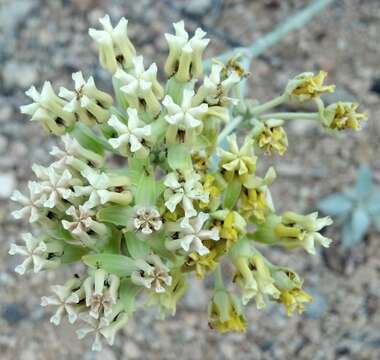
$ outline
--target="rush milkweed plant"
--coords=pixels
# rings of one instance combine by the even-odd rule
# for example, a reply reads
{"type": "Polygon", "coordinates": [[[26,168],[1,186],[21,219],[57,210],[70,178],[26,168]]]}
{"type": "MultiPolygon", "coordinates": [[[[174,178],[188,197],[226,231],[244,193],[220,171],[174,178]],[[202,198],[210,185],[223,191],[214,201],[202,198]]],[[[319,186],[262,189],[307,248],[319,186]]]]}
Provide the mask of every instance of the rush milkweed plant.
{"type": "Polygon", "coordinates": [[[209,303],[208,320],[211,328],[221,331],[245,331],[244,306],[253,301],[260,310],[271,300],[283,305],[288,314],[302,311],[311,298],[302,288],[303,280],[294,270],[271,263],[260,250],[264,247],[277,244],[288,249],[301,248],[314,255],[316,244],[328,247],[331,240],[320,234],[320,230],[333,222],[329,217],[320,218],[317,213],[302,215],[289,211],[276,213],[269,188],[277,174],[272,166],[261,178],[256,172],[256,163],[263,153],[284,155],[288,146],[287,134],[283,127],[284,120],[314,120],[330,132],[359,128],[366,115],[357,112],[357,103],[340,102],[326,107],[320,95],[334,91],[334,86],[323,84],[327,73],[303,73],[290,80],[280,96],[262,103],[245,98],[240,88],[248,75],[236,56],[225,62],[214,60],[209,73],[203,76],[203,53],[209,42],[204,31],[197,29],[191,38],[181,21],[174,24],[175,34],[165,34],[170,51],[164,67],[166,84],[158,80],[156,63],[146,67],[142,56],[138,55],[127,33],[127,20],[122,18],[115,28],[107,15],[100,20],[103,30],[90,29],[89,34],[98,46],[100,65],[111,74],[114,96],[98,89],[92,76],[86,79],[81,72],[73,73],[74,89],[61,88],[57,95],[50,82],[45,82],[40,92],[33,86],[26,93],[33,101],[20,110],[62,140],[62,147],[53,147],[51,154],[56,160],[48,166],[32,165],[36,180],[29,181],[27,195],[17,191],[11,197],[22,206],[12,214],[17,219],[26,219],[34,226],[34,232],[21,235],[22,244],[12,244],[9,253],[25,258],[15,269],[17,273],[53,271],[72,263],[82,263],[82,271],[63,284],[51,286],[52,294],[42,298],[41,305],[56,307],[50,322],[57,326],[66,315],[69,322],[76,325],[78,338],[94,335],[93,350],[101,350],[103,337],[112,346],[116,335],[140,307],[158,306],[160,315],[174,314],[178,303],[187,290],[187,277],[193,273],[201,280],[214,273],[215,289],[209,303]],[[272,112],[287,101],[316,103],[316,111],[307,113],[272,112]],[[234,270],[233,282],[226,287],[221,262],[229,262],[234,270]],[[243,134],[237,132],[238,124],[249,124],[250,129],[243,134]]]}

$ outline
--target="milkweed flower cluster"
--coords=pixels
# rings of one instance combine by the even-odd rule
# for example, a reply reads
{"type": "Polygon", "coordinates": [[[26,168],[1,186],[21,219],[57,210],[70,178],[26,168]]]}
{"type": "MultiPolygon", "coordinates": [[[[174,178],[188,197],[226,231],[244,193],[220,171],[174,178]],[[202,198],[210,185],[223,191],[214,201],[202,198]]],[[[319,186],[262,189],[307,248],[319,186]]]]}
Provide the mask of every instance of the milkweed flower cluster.
{"type": "Polygon", "coordinates": [[[313,255],[317,245],[328,247],[331,241],[319,232],[332,222],[330,218],[319,218],[317,213],[302,215],[289,211],[279,214],[275,210],[269,187],[277,176],[272,166],[262,177],[256,171],[257,162],[263,153],[284,155],[289,144],[283,122],[293,119],[316,121],[333,133],[347,128],[358,129],[367,115],[357,112],[358,104],[340,102],[325,107],[321,95],[334,91],[334,86],[324,84],[326,73],[303,73],[290,80],[281,96],[263,103],[244,98],[241,88],[247,74],[236,56],[225,63],[214,60],[205,76],[202,56],[210,40],[200,28],[190,37],[181,21],[174,24],[175,34],[165,34],[170,53],[165,65],[166,84],[159,79],[156,63],[146,65],[128,37],[127,20],[123,18],[115,28],[107,15],[100,20],[103,30],[90,29],[89,33],[98,47],[100,65],[112,75],[113,95],[100,90],[91,76],[87,80],[81,72],[73,73],[73,89],[60,88],[57,95],[50,82],[45,82],[40,93],[34,86],[26,92],[33,102],[20,110],[62,140],[61,146],[52,148],[53,161],[50,166],[33,165],[36,179],[28,183],[27,193],[15,192],[11,198],[21,205],[13,214],[15,218],[30,221],[35,231],[21,235],[22,244],[12,244],[9,253],[24,258],[15,270],[20,274],[56,270],[68,264],[79,263],[83,265],[83,273],[73,275],[65,284],[51,286],[51,294],[43,297],[41,304],[56,309],[50,321],[58,326],[64,318],[77,326],[78,338],[93,336],[92,350],[101,350],[103,340],[112,345],[118,331],[124,327],[137,309],[143,306],[158,306],[160,316],[175,313],[177,304],[186,292],[188,276],[193,273],[201,280],[212,274],[215,278],[215,289],[209,304],[209,326],[220,331],[245,331],[244,307],[254,302],[259,310],[271,300],[283,304],[289,316],[296,310],[301,313],[311,298],[302,288],[303,280],[291,269],[272,264],[263,254],[264,246],[279,245],[289,249],[300,248],[313,255]],[[308,113],[269,112],[288,101],[315,102],[317,111],[308,113]],[[234,275],[230,285],[224,286],[221,262],[232,267],[234,275]],[[249,124],[250,130],[238,132],[234,123],[249,124]]]}

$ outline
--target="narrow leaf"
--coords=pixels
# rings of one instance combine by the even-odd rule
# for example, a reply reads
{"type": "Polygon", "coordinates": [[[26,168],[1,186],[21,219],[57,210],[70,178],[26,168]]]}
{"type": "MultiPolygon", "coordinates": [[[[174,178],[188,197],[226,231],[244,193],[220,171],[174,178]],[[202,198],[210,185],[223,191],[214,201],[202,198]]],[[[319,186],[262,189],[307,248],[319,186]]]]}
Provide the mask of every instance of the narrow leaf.
{"type": "Polygon", "coordinates": [[[359,198],[361,198],[364,196],[368,195],[371,190],[372,190],[373,184],[373,180],[371,171],[369,167],[365,165],[364,165],[359,168],[359,169],[355,186],[356,192],[359,198]]]}
{"type": "Polygon", "coordinates": [[[241,189],[242,186],[240,181],[237,179],[235,179],[228,184],[226,189],[224,193],[224,207],[230,209],[232,209],[235,205],[240,195],[241,189]]]}
{"type": "Polygon", "coordinates": [[[70,133],[81,145],[87,149],[91,150],[103,156],[105,146],[108,147],[108,143],[102,140],[88,127],[81,123],[77,123],[74,128],[70,133]]]}
{"type": "Polygon", "coordinates": [[[125,234],[125,238],[129,254],[135,259],[139,259],[144,258],[149,254],[150,250],[150,248],[148,244],[142,240],[141,240],[137,237],[135,233],[129,232],[125,234]]]}
{"type": "Polygon", "coordinates": [[[83,262],[87,265],[94,268],[101,268],[109,273],[114,274],[121,277],[125,276],[129,276],[136,268],[134,260],[131,258],[123,255],[111,254],[97,254],[95,255],[87,255],[82,258],[83,262]]]}
{"type": "Polygon", "coordinates": [[[120,205],[114,205],[106,207],[100,209],[97,214],[97,220],[103,222],[111,223],[117,225],[126,226],[129,222],[130,217],[132,212],[132,208],[120,205]]]}
{"type": "Polygon", "coordinates": [[[351,199],[347,197],[344,193],[337,193],[326,197],[319,202],[318,207],[321,211],[327,215],[334,216],[343,216],[347,214],[352,208],[353,204],[351,199]]]}
{"type": "Polygon", "coordinates": [[[155,205],[157,197],[157,188],[156,186],[157,182],[153,176],[149,175],[141,174],[139,182],[134,192],[135,203],[144,206],[151,206],[155,205]]]}
{"type": "Polygon", "coordinates": [[[192,167],[192,162],[190,152],[188,148],[187,148],[185,144],[173,144],[168,147],[168,163],[172,170],[182,170],[191,169],[192,167]]]}
{"type": "Polygon", "coordinates": [[[63,254],[61,258],[62,263],[65,264],[74,263],[80,260],[89,250],[85,247],[77,246],[69,244],[65,244],[63,248],[63,254]]]}
{"type": "Polygon", "coordinates": [[[128,279],[123,279],[120,284],[119,290],[119,294],[120,300],[123,305],[125,311],[129,314],[133,313],[136,309],[135,301],[136,297],[141,290],[141,287],[134,284],[128,279]]]}
{"type": "Polygon", "coordinates": [[[345,223],[343,226],[343,246],[348,248],[353,246],[360,242],[368,231],[369,226],[370,222],[370,218],[364,209],[358,206],[352,213],[351,222],[347,221],[345,223]]]}

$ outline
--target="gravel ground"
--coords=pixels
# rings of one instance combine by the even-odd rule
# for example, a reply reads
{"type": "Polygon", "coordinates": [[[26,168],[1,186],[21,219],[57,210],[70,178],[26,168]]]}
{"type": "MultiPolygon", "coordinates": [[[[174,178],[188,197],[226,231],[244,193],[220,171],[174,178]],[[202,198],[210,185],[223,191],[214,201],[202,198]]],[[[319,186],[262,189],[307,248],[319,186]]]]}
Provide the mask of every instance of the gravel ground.
{"type": "MultiPolygon", "coordinates": [[[[12,271],[18,260],[7,255],[9,246],[27,226],[16,222],[8,214],[15,207],[6,200],[15,187],[23,188],[31,175],[30,166],[35,162],[46,164],[49,160],[48,151],[55,140],[42,133],[40,127],[27,121],[18,111],[19,105],[29,103],[23,92],[32,84],[41,85],[44,79],[52,81],[55,87],[70,85],[72,71],[83,70],[86,75],[94,74],[100,88],[107,89],[107,76],[98,65],[94,47],[87,33],[88,26],[97,26],[97,19],[107,12],[116,19],[125,15],[130,21],[129,32],[136,46],[150,61],[163,62],[166,48],[162,33],[169,30],[172,22],[184,18],[191,30],[200,25],[207,30],[213,42],[208,51],[209,56],[232,47],[251,43],[309,2],[301,0],[280,1],[220,0],[173,1],[167,0],[111,1],[90,0],[0,0],[0,171],[0,359],[44,360],[99,359],[236,359],[380,359],[380,235],[370,231],[365,241],[349,253],[343,253],[338,246],[339,234],[335,228],[328,233],[337,241],[332,248],[313,257],[306,256],[302,251],[289,253],[274,248],[270,254],[271,260],[292,265],[306,278],[306,286],[316,299],[306,315],[288,318],[278,306],[271,306],[259,313],[252,306],[248,311],[249,327],[245,334],[219,335],[208,329],[206,314],[208,286],[192,280],[189,293],[179,308],[177,315],[162,322],[156,320],[153,312],[142,312],[132,320],[113,348],[106,348],[99,354],[88,352],[89,342],[79,342],[68,324],[55,328],[49,322],[49,313],[39,306],[40,297],[47,293],[49,284],[61,283],[67,274],[41,273],[36,276],[19,277],[12,271]]],[[[380,181],[380,160],[378,149],[380,129],[380,81],[378,36],[380,32],[380,8],[378,0],[337,0],[302,30],[293,33],[252,63],[250,88],[252,96],[264,100],[272,97],[281,90],[289,77],[303,71],[323,69],[329,71],[331,82],[337,84],[338,92],[328,97],[329,101],[359,99],[370,114],[370,120],[362,132],[331,138],[309,123],[294,123],[288,126],[290,149],[284,158],[266,158],[264,164],[274,163],[280,176],[273,188],[273,195],[280,210],[310,211],[321,197],[350,184],[354,179],[357,166],[362,163],[369,163],[380,181]]]]}

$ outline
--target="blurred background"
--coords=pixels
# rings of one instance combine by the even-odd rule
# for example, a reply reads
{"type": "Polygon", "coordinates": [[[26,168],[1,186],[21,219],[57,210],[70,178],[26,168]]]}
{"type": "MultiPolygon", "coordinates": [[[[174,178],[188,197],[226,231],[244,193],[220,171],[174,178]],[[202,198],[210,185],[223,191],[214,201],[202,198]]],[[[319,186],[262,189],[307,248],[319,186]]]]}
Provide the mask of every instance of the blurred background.
{"type": "MultiPolygon", "coordinates": [[[[48,152],[56,139],[45,134],[40,127],[19,113],[19,106],[30,102],[23,93],[34,83],[39,88],[44,80],[50,80],[56,90],[61,86],[71,87],[71,73],[82,69],[85,76],[94,75],[100,89],[111,90],[108,75],[99,66],[95,48],[87,33],[88,27],[98,27],[98,19],[108,12],[114,21],[125,15],[129,20],[129,36],[147,63],[154,61],[162,66],[166,55],[166,43],[162,33],[172,31],[172,22],[184,19],[190,31],[201,25],[212,41],[205,55],[210,57],[226,50],[252,43],[313,1],[297,0],[199,0],[192,1],[167,0],[0,0],[0,360],[100,359],[104,360],[143,359],[380,359],[380,235],[373,226],[363,230],[363,237],[352,246],[343,247],[340,227],[336,225],[326,233],[334,239],[333,247],[312,257],[301,250],[287,252],[273,247],[269,254],[272,261],[283,264],[291,264],[305,279],[305,286],[315,300],[304,315],[290,318],[275,303],[259,313],[252,304],[248,309],[249,326],[246,333],[221,335],[208,329],[207,318],[208,285],[192,279],[188,294],[178,309],[176,317],[157,322],[153,311],[140,312],[131,320],[113,348],[105,348],[100,354],[90,353],[90,342],[77,340],[73,328],[65,323],[56,328],[49,323],[50,312],[39,305],[41,296],[48,293],[49,285],[62,283],[71,271],[19,277],[13,270],[20,259],[8,256],[9,244],[15,241],[28,226],[14,221],[9,212],[17,207],[6,200],[16,187],[23,189],[31,174],[31,164],[36,163],[47,165],[50,160],[48,152]]],[[[369,121],[361,132],[345,134],[336,138],[326,134],[313,122],[296,122],[287,124],[290,145],[285,157],[262,157],[262,170],[273,163],[278,173],[278,179],[272,187],[274,200],[279,210],[291,209],[300,212],[312,212],[325,196],[353,185],[360,164],[368,164],[376,183],[380,180],[379,134],[380,98],[380,5],[379,0],[336,0],[299,30],[293,32],[252,62],[248,96],[262,100],[270,99],[281,92],[289,77],[304,71],[324,69],[329,72],[328,82],[337,84],[337,92],[326,97],[327,102],[358,99],[369,114],[369,121]]]]}

